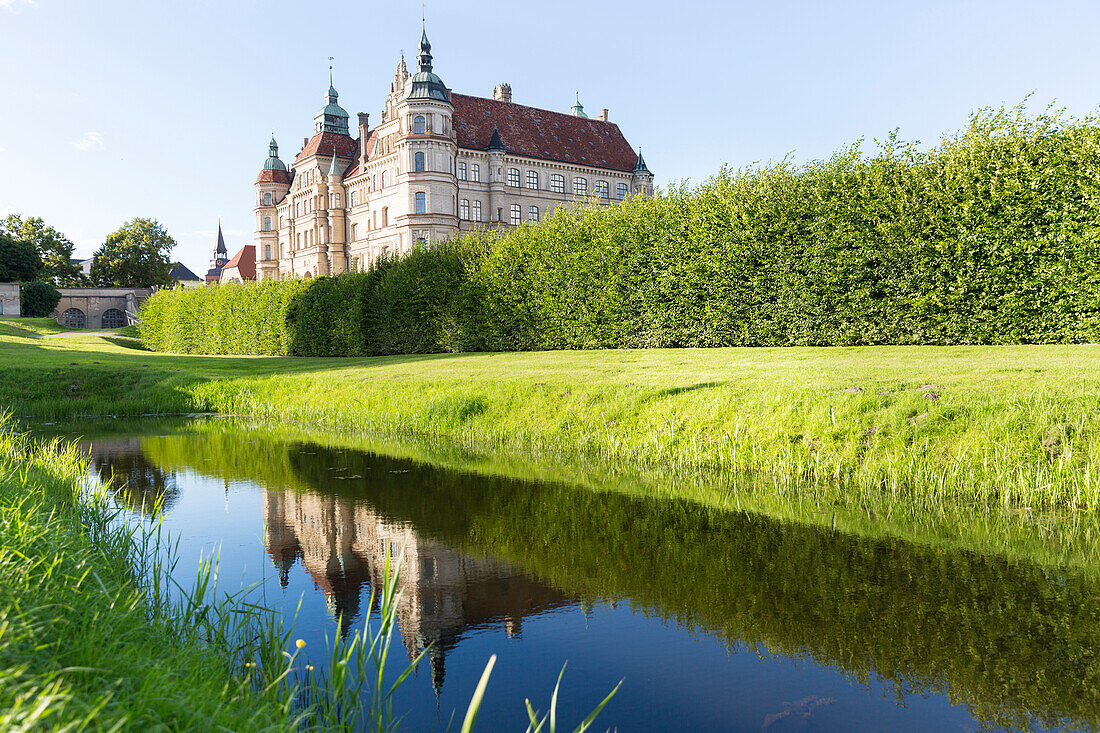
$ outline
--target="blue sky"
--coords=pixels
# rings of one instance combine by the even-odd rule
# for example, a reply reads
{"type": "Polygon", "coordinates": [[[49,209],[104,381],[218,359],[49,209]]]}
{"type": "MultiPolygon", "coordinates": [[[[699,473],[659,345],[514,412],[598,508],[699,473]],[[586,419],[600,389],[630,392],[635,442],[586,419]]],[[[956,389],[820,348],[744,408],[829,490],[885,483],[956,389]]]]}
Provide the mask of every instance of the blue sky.
{"type": "MultiPolygon", "coordinates": [[[[490,96],[495,83],[508,81],[518,103],[568,112],[576,89],[591,114],[606,106],[633,146],[641,146],[658,182],[705,179],[724,163],[737,167],[791,155],[798,161],[819,158],[856,139],[881,137],[897,126],[902,137],[930,143],[961,126],[977,107],[1016,104],[1033,92],[1033,109],[1054,101],[1076,116],[1091,114],[1100,102],[1100,2],[699,2],[435,2],[427,5],[427,22],[438,74],[457,92],[490,96]]],[[[135,215],[158,218],[179,243],[174,256],[200,274],[207,266],[220,216],[231,251],[252,241],[253,182],[265,156],[269,133],[274,130],[286,161],[309,133],[327,85],[327,56],[335,56],[335,82],[344,108],[378,117],[400,50],[412,61],[420,29],[420,2],[215,2],[0,0],[0,215],[13,212],[41,216],[77,242],[77,254],[89,256],[107,234],[135,215]]]]}

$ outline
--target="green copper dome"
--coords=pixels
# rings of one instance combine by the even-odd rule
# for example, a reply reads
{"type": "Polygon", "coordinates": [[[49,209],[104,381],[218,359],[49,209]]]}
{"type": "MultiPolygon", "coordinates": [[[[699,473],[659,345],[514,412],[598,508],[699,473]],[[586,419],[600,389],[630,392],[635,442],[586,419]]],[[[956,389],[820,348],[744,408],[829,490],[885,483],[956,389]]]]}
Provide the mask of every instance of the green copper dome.
{"type": "Polygon", "coordinates": [[[269,155],[264,163],[263,170],[275,170],[286,171],[287,169],[284,163],[278,158],[278,146],[273,136],[269,144],[269,155]]]}
{"type": "Polygon", "coordinates": [[[450,94],[440,77],[432,72],[432,61],[431,46],[427,39],[426,30],[422,34],[419,50],[419,71],[410,77],[406,84],[407,91],[405,96],[407,100],[424,99],[431,99],[450,103],[450,94]]]}

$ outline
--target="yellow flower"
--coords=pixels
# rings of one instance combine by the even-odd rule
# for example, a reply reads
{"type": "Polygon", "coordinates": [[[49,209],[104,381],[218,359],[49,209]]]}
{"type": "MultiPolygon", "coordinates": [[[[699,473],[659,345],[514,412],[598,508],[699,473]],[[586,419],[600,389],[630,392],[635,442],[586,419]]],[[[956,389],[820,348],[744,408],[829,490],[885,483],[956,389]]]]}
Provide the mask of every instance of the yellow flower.
{"type": "Polygon", "coordinates": [[[301,639],[296,640],[296,645],[298,649],[304,648],[306,646],[306,642],[301,639]]]}

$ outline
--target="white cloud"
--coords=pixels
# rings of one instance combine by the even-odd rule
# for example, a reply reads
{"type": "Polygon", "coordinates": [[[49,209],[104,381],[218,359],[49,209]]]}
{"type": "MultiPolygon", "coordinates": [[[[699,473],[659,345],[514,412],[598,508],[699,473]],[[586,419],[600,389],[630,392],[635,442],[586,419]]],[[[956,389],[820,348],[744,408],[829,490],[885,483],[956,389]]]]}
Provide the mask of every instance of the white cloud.
{"type": "Polygon", "coordinates": [[[16,10],[20,5],[31,6],[37,5],[36,4],[35,0],[0,0],[0,9],[12,11],[16,10]]]}
{"type": "MultiPolygon", "coordinates": [[[[97,132],[87,132],[81,140],[70,142],[76,150],[86,151],[95,148],[103,148],[103,139],[101,134],[97,132]]],[[[0,0],[1,3],[5,0],[0,0]]]]}

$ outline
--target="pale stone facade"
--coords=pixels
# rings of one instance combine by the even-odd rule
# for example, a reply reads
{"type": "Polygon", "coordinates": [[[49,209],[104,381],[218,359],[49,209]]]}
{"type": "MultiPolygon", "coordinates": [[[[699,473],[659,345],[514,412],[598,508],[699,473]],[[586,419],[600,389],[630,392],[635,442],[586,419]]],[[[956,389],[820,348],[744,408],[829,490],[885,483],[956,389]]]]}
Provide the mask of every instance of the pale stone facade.
{"type": "Polygon", "coordinates": [[[478,227],[508,228],[539,220],[559,206],[590,200],[609,205],[633,194],[653,194],[653,177],[640,153],[635,153],[605,110],[593,120],[586,116],[578,100],[570,115],[513,104],[509,84],[498,85],[491,100],[452,93],[432,71],[431,48],[425,33],[421,40],[418,72],[410,75],[403,58],[399,64],[379,124],[370,129],[368,114],[358,114],[358,139],[351,138],[347,113],[337,104],[338,94],[330,84],[326,107],[315,116],[314,137],[306,139],[289,169],[279,158],[275,139],[255,187],[257,278],[310,277],[366,269],[374,259],[387,254],[404,254],[419,243],[448,238],[478,227]]]}
{"type": "Polygon", "coordinates": [[[18,318],[21,314],[20,287],[18,283],[0,283],[0,317],[13,317],[18,318]]]}
{"type": "Polygon", "coordinates": [[[64,288],[58,288],[62,297],[51,316],[60,324],[72,328],[119,328],[135,321],[138,308],[152,293],[152,288],[64,288]]]}

